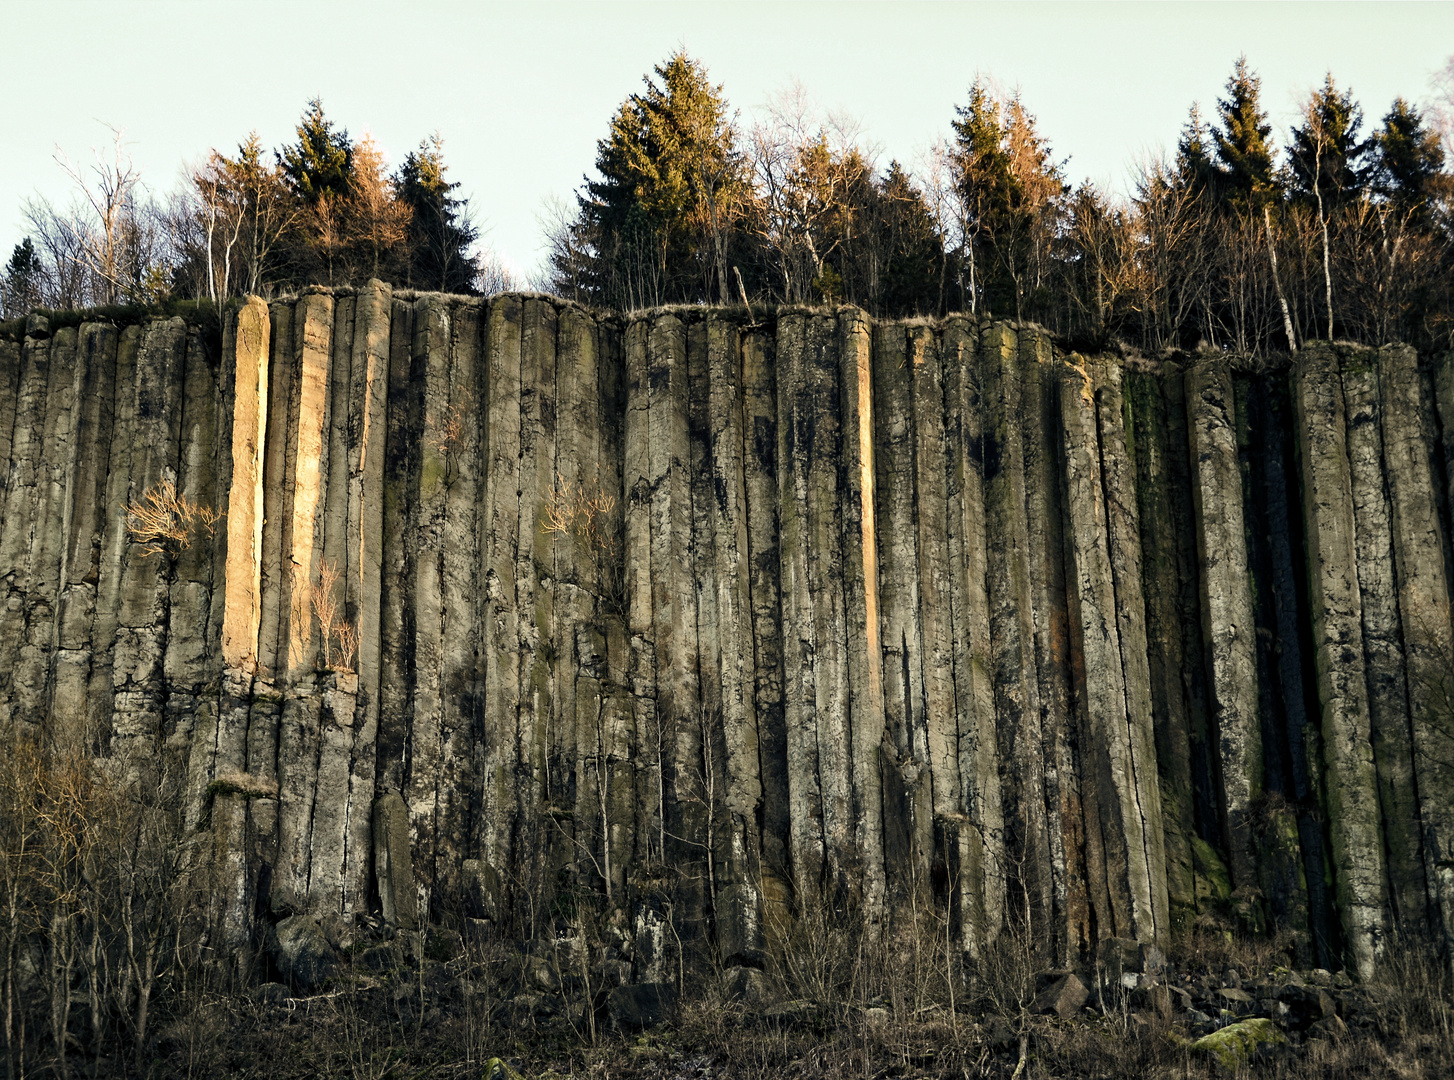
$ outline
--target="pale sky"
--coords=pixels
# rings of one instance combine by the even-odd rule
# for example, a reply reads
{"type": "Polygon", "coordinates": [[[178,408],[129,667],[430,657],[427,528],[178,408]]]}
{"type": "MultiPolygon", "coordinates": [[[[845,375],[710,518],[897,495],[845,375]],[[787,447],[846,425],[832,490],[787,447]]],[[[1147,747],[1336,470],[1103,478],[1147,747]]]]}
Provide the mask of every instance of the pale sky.
{"type": "Polygon", "coordinates": [[[854,115],[885,166],[891,157],[912,165],[928,145],[945,134],[977,73],[1019,92],[1073,182],[1089,177],[1124,192],[1133,159],[1172,148],[1193,100],[1210,113],[1240,52],[1262,76],[1264,101],[1281,142],[1301,100],[1331,70],[1376,123],[1396,95],[1426,101],[1434,75],[1454,53],[1453,3],[557,3],[327,3],[5,0],[0,11],[7,46],[0,67],[0,261],[22,237],[21,202],[36,193],[66,203],[69,183],[51,158],[57,145],[78,161],[111,137],[104,124],[122,127],[146,183],[159,193],[175,185],[182,164],[215,147],[229,154],[254,127],[268,148],[289,142],[307,99],[320,94],[328,116],[356,138],[370,130],[395,164],[429,132],[441,132],[451,177],[461,182],[491,245],[508,262],[527,274],[541,259],[539,216],[548,197],[569,198],[593,164],[595,143],[624,98],[679,45],[704,63],[747,127],[768,96],[797,78],[820,106],[854,115]]]}

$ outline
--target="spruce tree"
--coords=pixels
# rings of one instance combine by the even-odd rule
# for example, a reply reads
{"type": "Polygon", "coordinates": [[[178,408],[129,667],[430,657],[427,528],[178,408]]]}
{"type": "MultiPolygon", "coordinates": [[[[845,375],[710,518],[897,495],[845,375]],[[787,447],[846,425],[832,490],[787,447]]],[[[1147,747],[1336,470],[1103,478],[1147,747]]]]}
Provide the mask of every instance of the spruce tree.
{"type": "Polygon", "coordinates": [[[1012,307],[1017,318],[1026,316],[1025,305],[1043,300],[1050,250],[1067,188],[1047,141],[1036,131],[1034,119],[1017,96],[1002,105],[981,82],[972,87],[968,105],[956,109],[958,117],[952,124],[956,142],[954,157],[959,174],[957,184],[966,261],[965,292],[970,310],[1007,313],[1012,307]]]}
{"type": "Polygon", "coordinates": [[[1010,217],[1022,197],[1005,148],[1006,131],[1001,119],[1002,107],[982,81],[975,81],[967,105],[956,108],[957,117],[951,124],[955,139],[954,158],[962,240],[961,261],[961,284],[965,305],[971,313],[988,312],[1004,285],[995,272],[994,250],[1001,234],[1008,230],[1010,217]]]}
{"type": "Polygon", "coordinates": [[[597,143],[596,179],[588,178],[578,199],[579,212],[573,234],[589,253],[585,279],[588,292],[600,302],[628,308],[669,301],[724,298],[727,294],[726,259],[734,217],[747,191],[746,167],[738,150],[721,85],[712,85],[703,66],[679,50],[645,78],[646,92],[628,97],[612,119],[608,135],[597,143]]]}
{"type": "Polygon", "coordinates": [[[1430,198],[1440,181],[1444,163],[1444,152],[1437,132],[1426,125],[1423,114],[1400,96],[1383,118],[1381,127],[1372,137],[1375,159],[1372,174],[1372,185],[1376,193],[1400,211],[1421,222],[1427,221],[1430,198]]]}
{"type": "Polygon", "coordinates": [[[1223,189],[1233,200],[1249,202],[1259,207],[1278,192],[1279,182],[1275,166],[1273,145],[1270,140],[1271,126],[1260,104],[1260,77],[1250,70],[1244,56],[1239,58],[1227,86],[1227,96],[1217,101],[1220,126],[1212,131],[1223,189]]]}
{"type": "Polygon", "coordinates": [[[1327,337],[1332,340],[1335,330],[1330,223],[1342,206],[1357,198],[1364,182],[1357,165],[1367,146],[1357,140],[1363,114],[1348,92],[1338,92],[1330,72],[1321,90],[1314,92],[1304,107],[1303,124],[1293,128],[1289,155],[1293,194],[1305,205],[1311,205],[1316,211],[1321,240],[1327,337]]]}
{"type": "Polygon", "coordinates": [[[1211,155],[1211,134],[1198,106],[1195,102],[1179,136],[1176,158],[1176,177],[1179,184],[1197,194],[1214,193],[1217,170],[1211,155]]]}
{"type": "Polygon", "coordinates": [[[22,315],[40,304],[44,268],[30,238],[26,237],[20,244],[15,245],[3,277],[3,310],[6,317],[14,317],[22,315]]]}
{"type": "Polygon", "coordinates": [[[421,142],[417,149],[406,156],[395,177],[395,187],[399,198],[411,211],[408,229],[408,247],[409,285],[451,293],[475,293],[476,266],[471,250],[478,237],[478,231],[470,218],[467,201],[454,195],[460,184],[446,179],[441,137],[436,134],[421,142]]]}
{"type": "Polygon", "coordinates": [[[1292,128],[1289,150],[1289,164],[1293,192],[1308,201],[1320,196],[1331,209],[1354,199],[1363,186],[1360,164],[1368,145],[1357,138],[1364,118],[1362,112],[1348,91],[1339,91],[1330,72],[1322,88],[1314,92],[1304,107],[1302,123],[1292,128]]]}
{"type": "Polygon", "coordinates": [[[284,175],[293,191],[307,203],[312,204],[329,195],[345,199],[349,193],[352,164],[352,146],[346,130],[338,129],[325,117],[320,97],[310,101],[302,119],[296,128],[298,144],[284,148],[279,156],[284,175]]]}
{"type": "Polygon", "coordinates": [[[942,239],[921,191],[914,185],[908,173],[894,160],[885,175],[875,186],[874,198],[877,204],[877,235],[875,239],[882,261],[877,302],[871,306],[877,315],[901,316],[937,313],[939,306],[939,281],[943,251],[942,239]]]}
{"type": "Polygon", "coordinates": [[[1283,181],[1275,165],[1270,123],[1260,104],[1260,77],[1247,66],[1246,56],[1241,56],[1227,85],[1227,96],[1218,100],[1219,127],[1212,131],[1217,150],[1219,187],[1233,210],[1245,210],[1261,214],[1268,258],[1289,351],[1295,352],[1297,347],[1290,309],[1280,278],[1271,206],[1281,198],[1283,181]]]}

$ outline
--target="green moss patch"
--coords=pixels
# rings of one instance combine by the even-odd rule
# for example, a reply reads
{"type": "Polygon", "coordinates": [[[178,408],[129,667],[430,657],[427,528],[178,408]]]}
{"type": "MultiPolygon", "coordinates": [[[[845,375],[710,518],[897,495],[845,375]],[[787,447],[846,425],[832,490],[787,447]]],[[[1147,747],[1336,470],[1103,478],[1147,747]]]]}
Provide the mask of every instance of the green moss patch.
{"type": "Polygon", "coordinates": [[[1206,1055],[1228,1072],[1234,1072],[1248,1064],[1259,1049],[1287,1044],[1287,1036],[1277,1028],[1272,1020],[1265,1018],[1254,1018],[1230,1025],[1197,1040],[1192,1045],[1192,1050],[1206,1055]]]}

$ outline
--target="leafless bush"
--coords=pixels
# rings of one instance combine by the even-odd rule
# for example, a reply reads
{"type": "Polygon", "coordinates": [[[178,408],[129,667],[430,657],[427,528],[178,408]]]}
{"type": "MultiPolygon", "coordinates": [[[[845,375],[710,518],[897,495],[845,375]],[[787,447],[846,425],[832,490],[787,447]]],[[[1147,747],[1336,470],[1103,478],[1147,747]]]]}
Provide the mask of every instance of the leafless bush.
{"type": "Polygon", "coordinates": [[[157,1020],[176,1018],[200,985],[200,929],[192,877],[197,866],[198,838],[182,825],[180,785],[165,764],[123,781],[81,752],[35,741],[10,730],[0,736],[0,920],[3,924],[3,1023],[8,1076],[22,1076],[46,1064],[57,1076],[68,1077],[75,1050],[97,1055],[124,1048],[142,1073],[157,1020]]]}
{"type": "Polygon", "coordinates": [[[303,568],[293,565],[291,575],[289,662],[295,667],[305,660],[315,620],[318,626],[320,653],[317,659],[320,670],[353,671],[360,641],[357,624],[346,617],[339,593],[342,575],[335,561],[322,560],[319,567],[319,579],[316,588],[303,568]]]}
{"type": "Polygon", "coordinates": [[[545,533],[560,536],[573,536],[590,551],[609,553],[614,545],[606,528],[608,517],[615,506],[615,498],[604,490],[598,482],[589,484],[573,482],[558,473],[556,484],[546,497],[546,518],[541,527],[545,533]]]}
{"type": "Polygon", "coordinates": [[[178,492],[172,479],[164,478],[126,506],[126,530],[133,541],[141,544],[144,555],[160,554],[175,557],[188,548],[196,537],[203,534],[209,539],[213,536],[217,522],[224,516],[224,511],[193,502],[178,492]]]}

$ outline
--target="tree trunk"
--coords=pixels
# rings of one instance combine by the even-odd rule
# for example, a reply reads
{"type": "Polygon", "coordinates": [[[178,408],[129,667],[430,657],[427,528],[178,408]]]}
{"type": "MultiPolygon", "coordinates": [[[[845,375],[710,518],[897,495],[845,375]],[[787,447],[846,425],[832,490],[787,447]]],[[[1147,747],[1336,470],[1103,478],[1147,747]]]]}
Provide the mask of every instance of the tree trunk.
{"type": "Polygon", "coordinates": [[[1280,304],[1284,326],[1290,352],[1296,354],[1297,346],[1289,308],[1280,280],[1271,223],[1270,206],[1265,204],[1263,208],[1264,216],[1265,233],[1275,290],[1280,304]]]}

